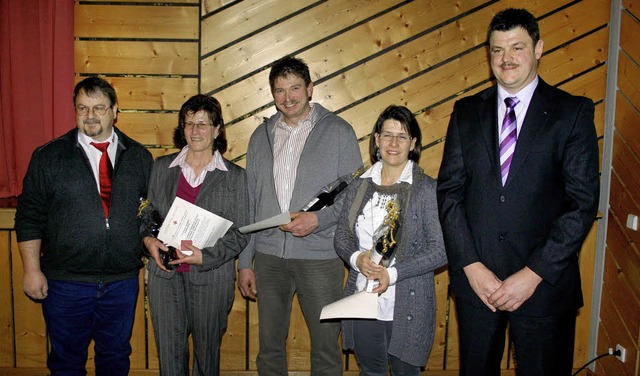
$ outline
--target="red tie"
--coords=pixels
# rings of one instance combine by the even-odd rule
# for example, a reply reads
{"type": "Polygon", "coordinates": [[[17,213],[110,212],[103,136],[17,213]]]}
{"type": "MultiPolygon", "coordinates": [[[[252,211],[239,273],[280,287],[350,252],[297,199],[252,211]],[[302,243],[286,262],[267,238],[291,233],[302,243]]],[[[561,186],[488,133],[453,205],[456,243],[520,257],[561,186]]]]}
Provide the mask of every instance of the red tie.
{"type": "Polygon", "coordinates": [[[99,143],[91,142],[91,145],[101,151],[102,155],[99,164],[99,173],[100,195],[102,200],[105,217],[108,218],[109,213],[110,199],[112,188],[112,181],[113,169],[107,150],[110,143],[109,142],[99,143]]]}

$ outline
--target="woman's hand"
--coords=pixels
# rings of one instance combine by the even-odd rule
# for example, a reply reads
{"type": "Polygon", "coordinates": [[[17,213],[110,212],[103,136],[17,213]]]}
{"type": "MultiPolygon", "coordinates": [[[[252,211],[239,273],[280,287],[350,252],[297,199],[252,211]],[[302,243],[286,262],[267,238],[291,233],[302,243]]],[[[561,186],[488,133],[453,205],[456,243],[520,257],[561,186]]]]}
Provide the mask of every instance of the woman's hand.
{"type": "Polygon", "coordinates": [[[160,254],[161,251],[168,252],[168,247],[161,242],[161,241],[156,238],[150,236],[146,236],[143,240],[144,245],[147,249],[159,268],[163,270],[168,272],[169,270],[165,268],[161,259],[160,254]]]}
{"type": "Polygon", "coordinates": [[[373,279],[377,279],[379,283],[378,284],[372,291],[374,293],[382,294],[383,293],[388,289],[390,281],[390,279],[388,271],[386,268],[382,268],[384,269],[380,272],[376,274],[371,276],[373,279]]]}
{"type": "Polygon", "coordinates": [[[185,255],[182,251],[178,250],[176,252],[178,259],[173,261],[169,262],[170,265],[175,265],[184,263],[192,265],[197,265],[201,266],[203,262],[202,257],[202,250],[196,247],[191,244],[185,244],[184,247],[188,250],[194,252],[190,255],[185,255]]]}
{"type": "Polygon", "coordinates": [[[370,252],[363,252],[356,258],[356,265],[359,270],[366,278],[371,280],[376,279],[378,274],[384,271],[386,269],[381,265],[377,264],[372,261],[370,256],[370,252]]]}

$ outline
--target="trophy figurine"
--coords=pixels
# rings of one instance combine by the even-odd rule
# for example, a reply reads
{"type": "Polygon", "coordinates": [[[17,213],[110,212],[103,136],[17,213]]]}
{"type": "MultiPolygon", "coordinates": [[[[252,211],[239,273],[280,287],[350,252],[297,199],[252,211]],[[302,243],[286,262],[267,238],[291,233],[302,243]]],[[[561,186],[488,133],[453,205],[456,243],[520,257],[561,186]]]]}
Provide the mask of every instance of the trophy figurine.
{"type": "MultiPolygon", "coordinates": [[[[396,246],[396,234],[399,229],[400,209],[397,200],[391,200],[387,203],[385,208],[387,212],[382,224],[376,230],[373,235],[374,245],[370,252],[371,259],[374,263],[383,265],[384,267],[388,267],[393,256],[396,246]]],[[[368,280],[365,289],[367,292],[371,292],[378,285],[379,281],[375,280],[368,280]]]]}
{"type": "MultiPolygon", "coordinates": [[[[148,199],[142,199],[141,197],[137,215],[148,233],[152,236],[157,238],[159,232],[162,224],[163,220],[160,214],[151,204],[148,199]]],[[[164,251],[160,248],[160,257],[163,264],[166,269],[171,270],[177,269],[178,265],[173,265],[169,264],[170,261],[177,260],[176,248],[165,244],[168,247],[169,251],[164,251]]],[[[149,257],[151,256],[144,247],[144,254],[149,257]]]]}

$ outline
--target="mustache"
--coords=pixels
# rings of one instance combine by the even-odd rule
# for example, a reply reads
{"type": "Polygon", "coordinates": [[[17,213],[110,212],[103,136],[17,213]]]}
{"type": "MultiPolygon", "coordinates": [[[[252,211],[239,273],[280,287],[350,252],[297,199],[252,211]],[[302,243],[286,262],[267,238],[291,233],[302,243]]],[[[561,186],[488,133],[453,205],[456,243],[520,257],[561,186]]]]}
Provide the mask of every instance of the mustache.
{"type": "Polygon", "coordinates": [[[98,119],[87,119],[83,121],[83,124],[87,125],[94,124],[99,124],[100,122],[100,120],[98,119]]]}
{"type": "Polygon", "coordinates": [[[500,67],[501,68],[513,67],[517,67],[519,65],[507,62],[505,62],[501,64],[500,67]]]}

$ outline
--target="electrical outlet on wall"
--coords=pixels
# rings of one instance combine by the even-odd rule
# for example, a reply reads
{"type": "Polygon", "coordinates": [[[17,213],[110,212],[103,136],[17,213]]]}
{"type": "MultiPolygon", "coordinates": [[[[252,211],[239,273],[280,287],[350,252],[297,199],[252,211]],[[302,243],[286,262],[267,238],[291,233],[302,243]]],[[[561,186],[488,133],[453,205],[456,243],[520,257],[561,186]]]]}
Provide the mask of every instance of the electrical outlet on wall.
{"type": "Polygon", "coordinates": [[[622,362],[624,363],[626,360],[626,349],[622,346],[619,344],[617,344],[616,347],[616,352],[620,351],[620,355],[616,354],[616,358],[622,362]]]}

